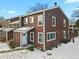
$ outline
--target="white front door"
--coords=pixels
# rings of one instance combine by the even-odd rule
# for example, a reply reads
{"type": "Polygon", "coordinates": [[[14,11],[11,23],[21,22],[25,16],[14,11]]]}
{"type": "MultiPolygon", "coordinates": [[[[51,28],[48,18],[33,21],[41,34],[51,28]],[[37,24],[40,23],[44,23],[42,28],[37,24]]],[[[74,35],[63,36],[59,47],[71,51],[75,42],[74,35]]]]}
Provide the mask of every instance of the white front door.
{"type": "Polygon", "coordinates": [[[27,45],[27,33],[22,32],[21,34],[20,32],[20,46],[22,47],[27,45]]]}

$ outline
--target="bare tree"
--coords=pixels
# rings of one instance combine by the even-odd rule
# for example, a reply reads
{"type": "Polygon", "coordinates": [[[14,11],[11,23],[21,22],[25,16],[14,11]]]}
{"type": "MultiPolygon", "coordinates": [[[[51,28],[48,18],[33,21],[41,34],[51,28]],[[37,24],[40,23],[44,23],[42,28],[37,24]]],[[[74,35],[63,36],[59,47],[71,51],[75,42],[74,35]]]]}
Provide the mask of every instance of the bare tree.
{"type": "MultiPolygon", "coordinates": [[[[79,8],[78,8],[74,10],[71,17],[73,21],[74,20],[76,21],[76,22],[75,25],[78,29],[78,35],[79,33],[79,20],[77,20],[77,22],[75,19],[78,18],[79,18],[79,8]]],[[[72,40],[74,44],[74,32],[73,35],[72,40]]],[[[74,30],[73,27],[72,30],[74,30]]]]}
{"type": "Polygon", "coordinates": [[[48,4],[44,4],[38,3],[36,5],[29,7],[29,11],[27,11],[27,13],[36,11],[46,9],[48,8],[48,4]]]}
{"type": "MultiPolygon", "coordinates": [[[[79,9],[78,7],[77,9],[73,11],[72,15],[72,19],[79,18],[79,9]]],[[[79,19],[76,21],[76,25],[75,23],[76,27],[78,27],[79,29],[79,19]]]]}
{"type": "Polygon", "coordinates": [[[79,8],[77,8],[77,9],[73,11],[72,16],[73,17],[79,17],[79,8]]]}
{"type": "Polygon", "coordinates": [[[4,20],[4,16],[0,16],[0,20],[4,20]]]}

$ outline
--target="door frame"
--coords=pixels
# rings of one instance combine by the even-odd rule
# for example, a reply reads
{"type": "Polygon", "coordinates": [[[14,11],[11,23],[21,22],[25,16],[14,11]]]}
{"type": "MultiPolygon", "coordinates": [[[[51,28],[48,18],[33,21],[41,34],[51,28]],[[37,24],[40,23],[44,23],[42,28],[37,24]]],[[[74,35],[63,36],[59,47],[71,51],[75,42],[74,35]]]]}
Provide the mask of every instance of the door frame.
{"type": "MultiPolygon", "coordinates": [[[[20,46],[23,47],[23,40],[22,42],[23,38],[22,40],[23,34],[24,33],[27,35],[27,32],[21,32],[20,33],[20,46]]],[[[27,36],[26,35],[26,40],[27,40],[27,36]]],[[[29,41],[27,41],[27,42],[28,42],[29,41]]],[[[27,44],[26,43],[26,45],[27,45],[27,44]]]]}

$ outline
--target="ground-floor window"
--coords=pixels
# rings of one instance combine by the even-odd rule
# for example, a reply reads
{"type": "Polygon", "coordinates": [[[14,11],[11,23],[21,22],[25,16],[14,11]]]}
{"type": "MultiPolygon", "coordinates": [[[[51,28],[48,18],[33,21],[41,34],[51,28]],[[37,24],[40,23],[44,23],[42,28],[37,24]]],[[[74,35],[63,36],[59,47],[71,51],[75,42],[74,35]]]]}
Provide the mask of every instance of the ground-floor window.
{"type": "Polygon", "coordinates": [[[63,31],[63,37],[66,38],[66,31],[63,31]]]}
{"type": "Polygon", "coordinates": [[[34,32],[30,32],[30,41],[34,42],[34,32]]]}
{"type": "Polygon", "coordinates": [[[47,32],[47,41],[55,40],[56,38],[56,32],[47,32]]]}
{"type": "Polygon", "coordinates": [[[43,40],[43,33],[42,32],[38,32],[38,43],[42,44],[43,40]]]}
{"type": "Polygon", "coordinates": [[[2,34],[2,30],[0,30],[0,37],[2,34]]]}

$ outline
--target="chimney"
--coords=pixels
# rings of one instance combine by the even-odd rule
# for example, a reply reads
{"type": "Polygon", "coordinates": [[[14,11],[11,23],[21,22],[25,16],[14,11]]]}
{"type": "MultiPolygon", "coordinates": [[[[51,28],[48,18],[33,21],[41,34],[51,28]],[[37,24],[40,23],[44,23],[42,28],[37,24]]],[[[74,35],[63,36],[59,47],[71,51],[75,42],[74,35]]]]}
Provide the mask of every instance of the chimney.
{"type": "Polygon", "coordinates": [[[57,2],[55,2],[54,4],[55,8],[57,6],[57,2]]]}

